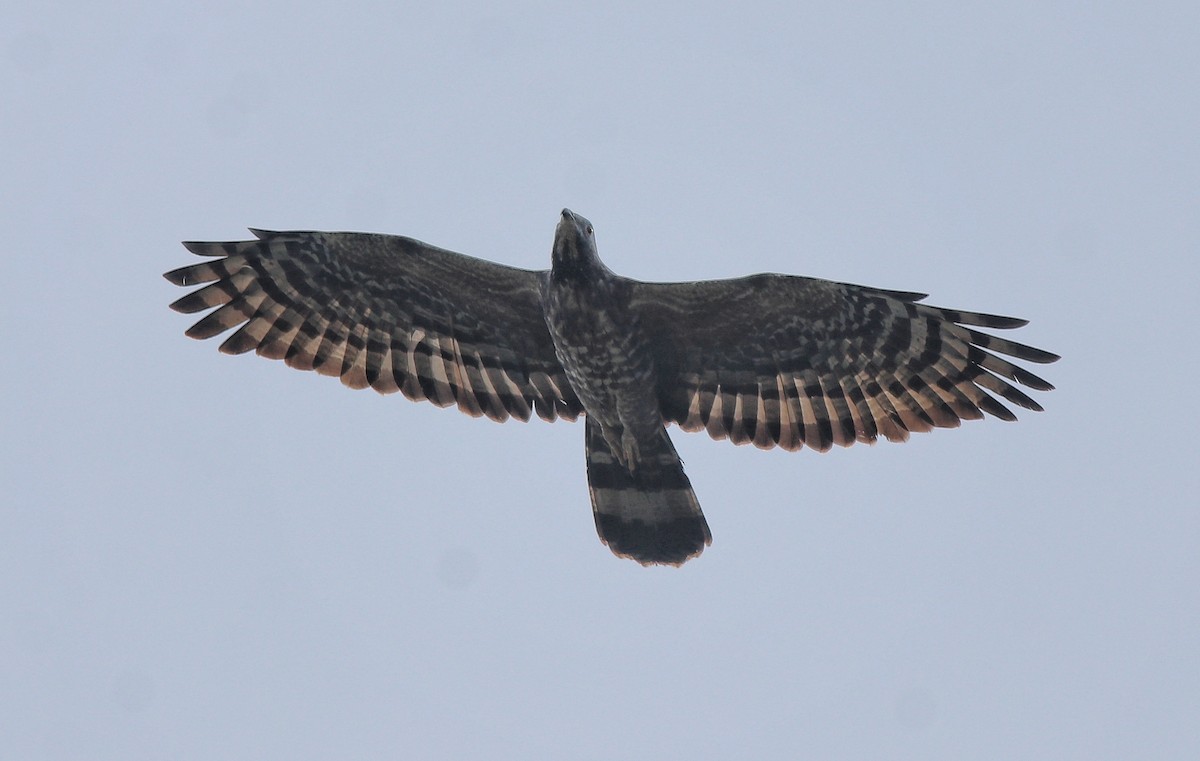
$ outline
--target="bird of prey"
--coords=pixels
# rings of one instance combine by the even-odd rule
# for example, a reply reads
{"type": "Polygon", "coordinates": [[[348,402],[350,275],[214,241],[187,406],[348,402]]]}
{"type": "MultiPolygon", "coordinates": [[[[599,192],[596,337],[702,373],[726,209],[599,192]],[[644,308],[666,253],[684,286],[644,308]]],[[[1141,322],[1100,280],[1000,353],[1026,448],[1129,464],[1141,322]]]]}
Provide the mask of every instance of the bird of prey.
{"type": "Polygon", "coordinates": [[[296,368],[339,377],[347,386],[403,395],[498,421],[585,417],[586,467],[598,537],[616,554],[643,564],[680,565],[712,543],[710,530],[665,426],[670,423],[738,444],[822,451],[859,442],[904,441],[911,434],[991,415],[1009,421],[1016,417],[996,396],[1029,410],[1043,409],[1016,385],[1047,391],[1052,385],[1001,355],[1036,363],[1053,362],[1058,355],[976,330],[1020,328],[1026,320],[919,304],[926,295],[778,274],[696,282],[652,283],[618,276],[599,259],[592,223],[564,208],[557,226],[548,271],[518,269],[444,250],[407,237],[354,233],[252,231],[258,240],[235,242],[186,242],[189,251],[211,259],[164,274],[176,286],[207,284],[170,304],[179,313],[210,311],[186,332],[192,338],[207,339],[237,327],[219,347],[226,354],[254,352],[296,368]]]}

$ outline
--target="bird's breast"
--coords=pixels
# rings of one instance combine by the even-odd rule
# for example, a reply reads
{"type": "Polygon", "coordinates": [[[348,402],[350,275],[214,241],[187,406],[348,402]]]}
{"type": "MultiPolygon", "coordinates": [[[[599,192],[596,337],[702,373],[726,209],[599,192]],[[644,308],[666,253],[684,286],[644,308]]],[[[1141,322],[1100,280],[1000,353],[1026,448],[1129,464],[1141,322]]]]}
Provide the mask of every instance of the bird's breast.
{"type": "Polygon", "coordinates": [[[652,395],[655,387],[653,358],[639,322],[619,296],[606,289],[590,290],[550,283],[545,293],[546,321],[558,357],[575,391],[588,413],[603,421],[632,398],[652,395]]]}

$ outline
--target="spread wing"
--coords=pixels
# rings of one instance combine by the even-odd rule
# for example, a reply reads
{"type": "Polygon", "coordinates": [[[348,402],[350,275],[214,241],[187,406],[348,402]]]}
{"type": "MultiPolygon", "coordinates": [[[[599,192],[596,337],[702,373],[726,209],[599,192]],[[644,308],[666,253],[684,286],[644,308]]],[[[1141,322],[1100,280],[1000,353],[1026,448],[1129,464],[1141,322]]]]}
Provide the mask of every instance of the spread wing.
{"type": "Polygon", "coordinates": [[[764,274],[739,279],[685,283],[636,283],[631,306],[655,342],[660,381],[659,396],[665,419],[691,431],[705,429],[713,438],[793,450],[807,445],[822,452],[835,445],[874,441],[881,435],[892,441],[905,441],[911,432],[958,426],[961,420],[982,419],[984,412],[1009,421],[1016,416],[992,394],[1026,409],[1041,411],[1040,405],[1017,387],[1052,390],[1047,382],[999,355],[1040,363],[1055,361],[1058,355],[984,333],[974,328],[1017,328],[1026,320],[945,309],[917,303],[924,294],[882,290],[809,278],[764,274]]]}
{"type": "Polygon", "coordinates": [[[168,272],[164,277],[180,286],[208,283],[171,304],[177,312],[192,313],[216,307],[186,332],[193,338],[209,338],[240,325],[220,346],[222,353],[237,354],[252,351],[297,368],[339,377],[349,387],[400,393],[414,400],[427,399],[440,406],[455,404],[464,412],[501,421],[511,416],[526,421],[534,411],[541,419],[574,418],[583,410],[556,356],[543,316],[538,287],[542,273],[504,266],[441,249],[404,237],[351,233],[255,231],[258,241],[183,244],[195,254],[217,258],[168,272]]]}

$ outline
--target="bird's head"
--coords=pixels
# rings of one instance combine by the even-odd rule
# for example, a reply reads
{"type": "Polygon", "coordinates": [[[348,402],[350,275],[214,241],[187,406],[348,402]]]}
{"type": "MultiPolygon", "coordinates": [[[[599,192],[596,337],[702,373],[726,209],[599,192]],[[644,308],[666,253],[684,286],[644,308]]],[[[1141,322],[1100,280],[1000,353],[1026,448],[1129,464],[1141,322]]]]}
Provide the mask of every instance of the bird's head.
{"type": "Polygon", "coordinates": [[[552,275],[558,279],[587,277],[604,268],[598,256],[593,226],[587,219],[574,213],[568,209],[563,209],[560,221],[557,225],[552,252],[552,275]]]}

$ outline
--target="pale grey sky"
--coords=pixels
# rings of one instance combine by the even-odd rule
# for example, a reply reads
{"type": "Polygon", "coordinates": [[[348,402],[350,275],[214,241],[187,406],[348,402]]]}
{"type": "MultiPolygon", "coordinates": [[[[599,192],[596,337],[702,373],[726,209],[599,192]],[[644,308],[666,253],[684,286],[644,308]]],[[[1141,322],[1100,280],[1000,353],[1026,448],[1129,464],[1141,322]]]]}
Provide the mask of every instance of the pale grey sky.
{"type": "Polygon", "coordinates": [[[617,4],[585,9],[555,4],[109,3],[11,3],[0,10],[0,215],[5,235],[0,320],[4,348],[0,539],[0,757],[19,759],[507,758],[1190,759],[1200,754],[1200,522],[1194,403],[1200,190],[1200,11],[1194,3],[1063,3],[617,4]],[[583,466],[582,425],[495,423],[364,391],[251,356],[232,359],[181,335],[190,322],[165,307],[181,293],[159,275],[193,260],[178,240],[243,238],[245,226],[393,232],[517,266],[545,268],[557,214],[566,205],[591,218],[610,267],[639,279],[690,279],[779,271],[931,293],[931,304],[1029,317],[1015,338],[1065,355],[1043,374],[1060,388],[1038,397],[1048,411],[827,454],[764,452],[673,432],[715,536],[713,547],[682,569],[647,569],[612,557],[594,536],[583,466]]]}

